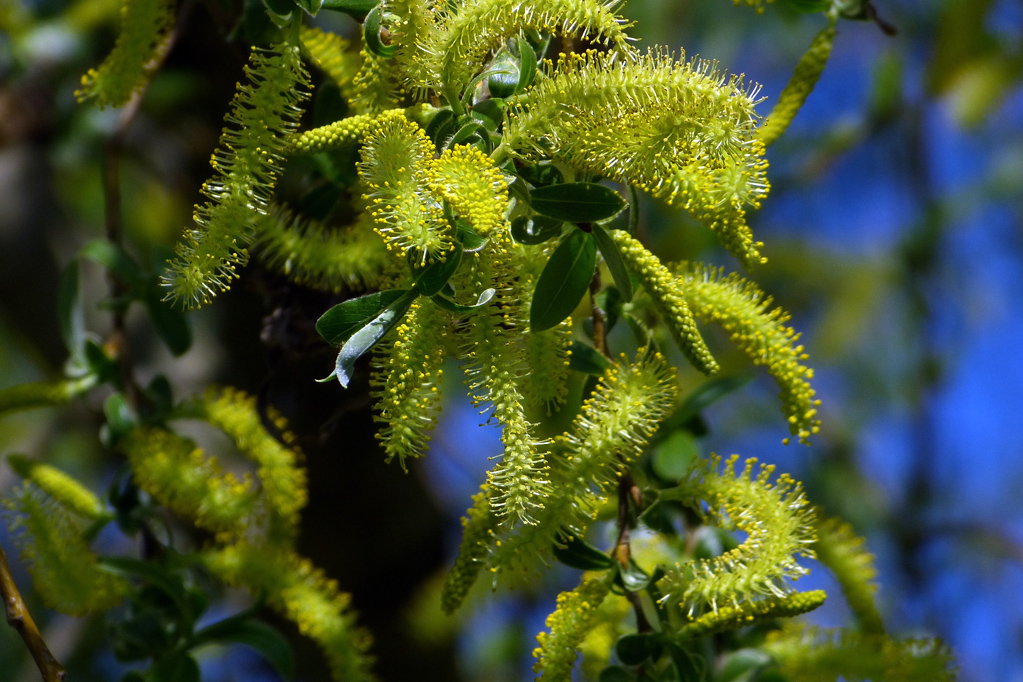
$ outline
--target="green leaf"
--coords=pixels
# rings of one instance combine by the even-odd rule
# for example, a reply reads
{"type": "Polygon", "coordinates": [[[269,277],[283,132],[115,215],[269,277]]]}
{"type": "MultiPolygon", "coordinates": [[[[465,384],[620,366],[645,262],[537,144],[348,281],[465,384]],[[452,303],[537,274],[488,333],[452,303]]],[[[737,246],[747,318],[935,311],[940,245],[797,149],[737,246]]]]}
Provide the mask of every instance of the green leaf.
{"type": "Polygon", "coordinates": [[[363,26],[364,43],[366,48],[371,52],[376,55],[386,59],[392,58],[396,50],[396,46],[392,45],[388,46],[383,45],[380,34],[382,15],[382,10],[380,5],[375,5],[366,15],[363,26]]]}
{"type": "Polygon", "coordinates": [[[653,472],[664,481],[677,482],[689,472],[691,465],[698,455],[697,443],[693,435],[685,430],[676,430],[654,448],[651,463],[653,472]]]}
{"type": "Polygon", "coordinates": [[[472,144],[479,140],[485,140],[489,143],[489,134],[485,126],[480,122],[473,119],[465,123],[454,134],[447,144],[448,149],[460,144],[472,144]]]}
{"type": "Polygon", "coordinates": [[[598,682],[632,682],[635,678],[630,672],[620,666],[612,665],[603,669],[600,673],[598,678],[598,682]]]}
{"type": "Polygon", "coordinates": [[[606,320],[605,330],[605,334],[609,334],[616,325],[623,312],[623,304],[621,292],[614,285],[606,287],[597,294],[597,305],[604,311],[606,320]]]}
{"type": "Polygon", "coordinates": [[[159,589],[173,601],[180,613],[190,615],[190,607],[185,590],[179,577],[175,575],[159,563],[121,556],[106,556],[100,558],[97,565],[101,569],[109,573],[131,579],[142,579],[149,585],[159,589]]]}
{"type": "Polygon", "coordinates": [[[594,223],[591,227],[597,245],[605,261],[623,300],[628,303],[632,300],[633,292],[631,278],[622,258],[617,244],[613,241],[605,229],[598,223],[594,223]]]}
{"type": "Polygon", "coordinates": [[[273,22],[280,27],[287,25],[289,17],[297,6],[294,0],[262,0],[263,4],[266,8],[273,22]]]}
{"type": "Polygon", "coordinates": [[[323,9],[347,13],[360,21],[378,4],[379,0],[324,0],[321,7],[323,9]]]}
{"type": "Polygon", "coordinates": [[[106,419],[106,426],[115,440],[125,435],[137,426],[137,417],[132,411],[123,393],[117,392],[111,394],[104,403],[104,412],[106,419]]]}
{"type": "Polygon", "coordinates": [[[349,337],[342,347],[338,355],[333,376],[337,378],[342,387],[348,387],[355,361],[370,349],[394,327],[401,321],[411,304],[420,295],[416,289],[412,289],[393,302],[371,321],[349,337]]]}
{"type": "Polygon", "coordinates": [[[452,136],[455,130],[456,121],[456,117],[450,109],[441,109],[430,121],[425,130],[426,134],[433,142],[436,149],[440,150],[444,148],[448,139],[452,136]]]}
{"type": "Polygon", "coordinates": [[[715,678],[715,682],[740,682],[753,679],[753,674],[770,663],[772,659],[769,655],[757,649],[746,648],[734,651],[726,656],[715,678]]]}
{"type": "Polygon", "coordinates": [[[638,592],[646,588],[651,582],[651,576],[649,575],[632,560],[630,559],[627,567],[619,566],[619,576],[624,587],[631,592],[638,592]]]}
{"type": "Polygon", "coordinates": [[[525,91],[531,84],[535,77],[537,69],[537,54],[527,40],[521,38],[516,42],[520,53],[519,68],[519,75],[517,84],[515,88],[515,94],[519,94],[525,91]]]}
{"type": "Polygon", "coordinates": [[[321,8],[324,0],[294,0],[298,6],[302,8],[308,15],[315,17],[318,12],[321,8]]]}
{"type": "Polygon", "coordinates": [[[573,537],[565,542],[563,546],[554,545],[553,555],[560,562],[570,567],[582,570],[608,570],[615,564],[611,557],[583,540],[573,537]]]}
{"type": "Polygon", "coordinates": [[[415,287],[419,293],[425,296],[432,296],[439,293],[457,269],[461,261],[462,251],[456,248],[448,253],[446,260],[434,262],[422,269],[412,268],[415,276],[415,287]]]}
{"type": "Polygon", "coordinates": [[[164,342],[173,355],[179,356],[185,353],[190,348],[192,341],[191,330],[186,317],[183,312],[162,300],[163,295],[158,278],[153,278],[146,290],[143,302],[146,308],[155,331],[164,342]]]}
{"type": "Polygon", "coordinates": [[[193,657],[186,653],[176,653],[155,663],[149,672],[148,678],[149,682],[201,682],[201,676],[199,666],[193,657]]]}
{"type": "Polygon", "coordinates": [[[514,219],[511,224],[511,236],[519,243],[530,245],[540,244],[560,235],[565,221],[538,215],[533,216],[520,216],[514,219]]]}
{"type": "Polygon", "coordinates": [[[472,312],[486,304],[492,299],[496,292],[494,288],[490,288],[481,293],[476,304],[472,305],[463,305],[455,302],[438,294],[430,297],[436,304],[443,309],[455,313],[468,313],[472,312]]]}
{"type": "Polygon", "coordinates": [[[83,309],[79,295],[79,268],[78,261],[71,261],[61,274],[58,289],[57,307],[59,332],[66,347],[73,358],[81,358],[86,336],[83,309]]]}
{"type": "Polygon", "coordinates": [[[503,122],[504,116],[504,104],[502,100],[498,99],[489,99],[480,102],[473,106],[470,116],[481,123],[489,132],[496,132],[503,122]]]}
{"type": "Polygon", "coordinates": [[[576,223],[589,223],[614,217],[627,205],[618,193],[608,187],[594,183],[578,182],[537,187],[531,193],[530,203],[535,211],[550,217],[576,223]]]}
{"type": "Polygon", "coordinates": [[[598,376],[602,376],[611,365],[610,361],[593,347],[578,341],[572,341],[571,345],[569,365],[572,370],[598,376]]]}
{"type": "Polygon", "coordinates": [[[78,256],[95,262],[114,274],[130,289],[135,297],[141,297],[144,286],[144,279],[140,268],[133,258],[122,248],[104,239],[90,241],[80,251],[78,256]]]}
{"type": "Polygon", "coordinates": [[[288,641],[275,629],[246,615],[241,617],[230,617],[209,626],[196,633],[192,639],[192,647],[215,643],[228,643],[243,644],[255,650],[285,679],[293,679],[295,672],[294,654],[288,641]]]}
{"type": "Polygon", "coordinates": [[[549,259],[537,282],[531,304],[530,323],[532,331],[537,332],[552,328],[570,315],[587,291],[592,278],[596,260],[596,246],[591,234],[578,230],[573,230],[559,245],[549,259]]]}
{"type": "Polygon", "coordinates": [[[316,330],[327,342],[334,346],[341,346],[349,337],[376,317],[389,306],[407,294],[410,290],[385,290],[357,298],[348,300],[332,307],[317,320],[316,330]]]}
{"type": "Polygon", "coordinates": [[[685,649],[673,643],[669,642],[667,645],[669,655],[678,673],[678,678],[679,682],[702,682],[705,678],[703,672],[704,669],[703,660],[685,649]]]}
{"type": "Polygon", "coordinates": [[[564,176],[560,169],[555,165],[548,163],[540,163],[535,165],[525,166],[517,172],[521,178],[535,187],[546,186],[556,184],[560,184],[564,182],[564,176]]]}
{"type": "Polygon", "coordinates": [[[615,652],[622,663],[629,666],[638,666],[650,658],[657,659],[664,648],[657,633],[630,633],[619,638],[615,645],[615,652]]]}
{"type": "Polygon", "coordinates": [[[753,377],[749,375],[732,375],[712,379],[704,383],[690,394],[670,418],[662,423],[659,433],[666,434],[685,426],[698,416],[706,408],[723,397],[747,384],[753,377]]]}
{"type": "Polygon", "coordinates": [[[472,227],[468,221],[461,219],[456,219],[456,238],[462,246],[463,251],[468,252],[475,252],[481,250],[488,240],[480,236],[472,227]]]}

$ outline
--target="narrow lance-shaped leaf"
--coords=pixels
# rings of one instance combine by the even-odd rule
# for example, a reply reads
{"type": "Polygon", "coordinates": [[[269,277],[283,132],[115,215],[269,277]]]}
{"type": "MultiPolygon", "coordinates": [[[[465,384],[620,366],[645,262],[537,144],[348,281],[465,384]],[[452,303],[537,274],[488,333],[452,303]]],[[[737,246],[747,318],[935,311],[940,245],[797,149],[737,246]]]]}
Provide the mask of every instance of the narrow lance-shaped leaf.
{"type": "Polygon", "coordinates": [[[578,183],[555,184],[535,188],[530,193],[530,203],[534,210],[548,217],[575,223],[588,223],[612,218],[628,205],[619,194],[610,188],[595,183],[582,182],[578,183]]]}
{"type": "Polygon", "coordinates": [[[333,375],[337,378],[342,387],[348,387],[355,361],[374,346],[385,335],[400,322],[411,305],[420,294],[414,289],[405,293],[390,304],[367,324],[353,334],[346,340],[339,353],[337,358],[333,375]]]}
{"type": "Polygon", "coordinates": [[[537,332],[552,328],[570,315],[587,291],[592,278],[596,260],[596,244],[591,234],[578,230],[573,230],[554,251],[540,276],[534,291],[530,313],[530,324],[532,331],[537,332]]]}
{"type": "Polygon", "coordinates": [[[598,247],[605,261],[623,300],[628,303],[632,300],[633,292],[631,278],[622,257],[617,245],[604,228],[599,224],[592,224],[592,231],[598,247]]]}

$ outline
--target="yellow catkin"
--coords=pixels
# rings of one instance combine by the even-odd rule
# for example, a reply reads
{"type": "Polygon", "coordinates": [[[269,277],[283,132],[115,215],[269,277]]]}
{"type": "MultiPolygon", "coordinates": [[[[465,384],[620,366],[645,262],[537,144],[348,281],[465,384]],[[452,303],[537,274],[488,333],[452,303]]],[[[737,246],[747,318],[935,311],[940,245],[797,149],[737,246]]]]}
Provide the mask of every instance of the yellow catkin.
{"type": "Polygon", "coordinates": [[[375,119],[376,114],[362,114],[343,119],[327,125],[297,134],[290,138],[285,153],[289,155],[309,155],[326,151],[332,151],[350,147],[361,141],[375,119]]]}
{"type": "Polygon", "coordinates": [[[256,398],[236,389],[214,387],[207,390],[202,397],[181,407],[181,414],[199,418],[224,432],[235,444],[240,454],[257,464],[262,496],[271,517],[270,535],[276,539],[291,540],[297,532],[300,512],[308,501],[306,471],[300,467],[301,456],[295,437],[288,429],[285,419],[272,407],[267,410],[267,418],[272,421],[277,432],[275,437],[267,431],[257,409],[256,398]]]}
{"type": "Polygon", "coordinates": [[[683,59],[660,49],[629,59],[593,52],[563,56],[522,100],[511,99],[502,144],[511,152],[532,160],[553,157],[575,167],[631,185],[686,211],[718,234],[724,246],[748,269],[764,261],[746,220],[746,210],[758,208],[769,190],[764,145],[755,139],[757,87],[746,87],[741,77],[723,75],[711,62],[683,59]]]}
{"type": "Polygon", "coordinates": [[[386,272],[395,262],[393,255],[388,252],[382,239],[373,229],[372,216],[365,210],[360,213],[353,224],[341,227],[328,226],[318,221],[300,216],[282,207],[272,206],[269,215],[260,223],[259,236],[255,244],[257,258],[267,266],[301,285],[336,293],[377,288],[382,284],[386,272]]]}
{"type": "Polygon", "coordinates": [[[807,52],[803,55],[796,67],[792,77],[780,95],[778,100],[763,124],[757,132],[757,137],[764,146],[769,146],[782,136],[817,83],[830,56],[836,33],[836,21],[833,16],[829,21],[829,25],[818,33],[807,52]]]}
{"type": "Polygon", "coordinates": [[[832,682],[840,677],[851,682],[950,682],[956,678],[951,651],[937,640],[931,639],[894,640],[885,635],[862,633],[849,630],[830,630],[807,626],[796,622],[789,622],[783,629],[770,634],[763,648],[775,660],[784,676],[792,682],[832,682]]]}
{"type": "Polygon", "coordinates": [[[684,625],[678,632],[679,638],[695,638],[745,627],[767,620],[793,617],[814,610],[823,604],[826,599],[826,593],[820,589],[803,593],[795,593],[780,597],[773,597],[761,600],[744,602],[736,607],[727,606],[707,613],[684,625]]]}
{"type": "Polygon", "coordinates": [[[885,629],[874,600],[878,587],[875,581],[877,574],[873,555],[867,551],[864,539],[856,535],[850,525],[836,518],[827,518],[818,513],[817,520],[817,541],[812,545],[819,561],[830,569],[835,576],[854,615],[865,632],[883,634],[885,629]]]}
{"type": "Polygon", "coordinates": [[[193,218],[197,228],[187,230],[176,248],[177,255],[164,278],[164,284],[170,288],[168,297],[190,307],[206,304],[219,292],[227,289],[238,276],[236,269],[248,262],[247,247],[255,237],[255,218],[266,214],[278,178],[283,169],[287,139],[297,126],[303,101],[308,98],[309,77],[302,64],[298,48],[280,43],[267,51],[254,49],[246,69],[248,84],[238,86],[217,150],[210,159],[215,175],[203,185],[202,192],[210,201],[196,207],[193,218]]]}
{"type": "Polygon", "coordinates": [[[91,375],[80,379],[66,380],[47,382],[33,382],[16,385],[0,390],[0,414],[43,407],[59,406],[66,403],[73,398],[86,392],[97,384],[96,376],[91,375]]]}
{"type": "Polygon", "coordinates": [[[67,507],[53,499],[32,483],[27,483],[14,491],[4,504],[13,512],[8,523],[11,531],[18,541],[21,557],[27,565],[37,592],[48,607],[76,616],[109,609],[119,604],[129,588],[127,581],[101,570],[97,564],[98,558],[89,548],[84,538],[82,524],[71,517],[67,507]]]}
{"type": "Polygon", "coordinates": [[[368,653],[371,642],[369,634],[355,624],[356,618],[350,607],[350,596],[340,591],[335,581],[328,578],[307,560],[289,551],[268,551],[260,546],[240,543],[223,549],[206,551],[202,556],[203,562],[213,575],[230,585],[247,588],[253,595],[265,595],[270,606],[297,625],[300,632],[317,643],[325,654],[336,682],[370,682],[375,679],[371,672],[372,658],[368,653]]]}
{"type": "Polygon", "coordinates": [[[802,364],[808,357],[803,346],[798,344],[799,334],[786,325],[790,315],[780,308],[771,309],[771,298],[765,296],[756,285],[733,274],[726,276],[719,269],[696,264],[688,266],[683,264],[679,269],[681,275],[678,281],[684,298],[695,316],[701,320],[717,322],[729,334],[731,339],[755,364],[766,366],[780,388],[780,396],[790,433],[802,443],[809,443],[810,436],[819,431],[820,421],[817,416],[820,403],[809,381],[813,376],[813,370],[802,364]]]}
{"type": "Polygon", "coordinates": [[[81,89],[74,94],[80,102],[92,101],[101,108],[122,106],[147,84],[155,71],[163,52],[167,49],[167,39],[174,22],[174,11],[175,3],[171,0],[122,0],[120,15],[120,32],[112,51],[97,69],[91,69],[81,78],[81,89]]]}
{"type": "Polygon", "coordinates": [[[796,561],[799,556],[813,558],[812,544],[816,538],[812,522],[812,515],[800,484],[786,474],[781,474],[773,484],[768,481],[775,468],[769,464],[761,466],[758,475],[752,476],[756,458],[748,459],[739,475],[734,470],[737,454],[726,461],[721,472],[716,471],[721,459],[714,455],[699,480],[690,482],[692,496],[707,503],[711,520],[722,528],[746,532],[747,540],[735,548],[710,560],[703,559],[673,566],[661,584],[667,602],[683,604],[690,618],[706,607],[715,612],[727,606],[739,609],[743,602],[785,597],[791,589],[784,580],[795,580],[809,572],[796,561]]]}
{"type": "Polygon", "coordinates": [[[627,266],[637,275],[641,283],[651,297],[662,320],[672,332],[672,336],[687,359],[698,370],[706,374],[715,374],[719,367],[699,333],[692,313],[686,301],[682,283],[651,253],[637,240],[622,230],[614,230],[609,233],[617,245],[627,266]]]}
{"type": "Polygon", "coordinates": [[[421,264],[445,259],[454,247],[450,230],[440,205],[431,193],[433,145],[419,126],[406,118],[402,112],[395,110],[384,113],[372,121],[366,132],[358,170],[366,191],[365,198],[376,223],[376,229],[391,249],[401,256],[409,256],[421,264]]]}
{"type": "Polygon", "coordinates": [[[469,221],[479,236],[486,238],[493,232],[506,226],[505,216],[508,209],[508,196],[507,185],[502,174],[494,165],[490,158],[474,147],[466,145],[460,145],[447,150],[434,162],[430,176],[431,190],[438,196],[448,201],[453,210],[469,221]]]}
{"type": "Polygon", "coordinates": [[[376,437],[382,442],[388,461],[397,456],[404,470],[406,457],[418,457],[423,454],[430,440],[429,433],[436,424],[436,417],[441,405],[443,378],[442,365],[449,336],[450,316],[425,298],[412,304],[405,318],[385,339],[375,357],[375,370],[371,383],[377,413],[373,418],[384,425],[376,437]]]}
{"type": "Polygon", "coordinates": [[[473,496],[473,504],[462,519],[463,533],[458,555],[454,565],[448,575],[442,589],[441,602],[444,612],[450,614],[459,608],[486,563],[492,545],[496,540],[496,532],[500,519],[494,512],[489,499],[490,489],[489,484],[484,484],[480,492],[473,496]]]}
{"type": "Polygon", "coordinates": [[[675,406],[678,394],[675,372],[658,353],[643,349],[632,364],[623,356],[606,371],[577,416],[568,434],[561,439],[550,454],[551,484],[543,509],[536,511],[533,523],[504,532],[491,552],[490,564],[496,572],[518,566],[532,567],[539,561],[547,560],[555,543],[563,543],[568,536],[583,537],[597,510],[614,490],[622,470],[641,454],[649,438],[675,406]]]}
{"type": "Polygon", "coordinates": [[[558,594],[556,610],[545,620],[550,632],[542,632],[537,635],[538,646],[532,654],[538,659],[533,671],[539,673],[540,682],[571,682],[572,672],[579,648],[588,632],[597,622],[598,609],[610,590],[610,581],[605,577],[584,577],[583,581],[576,589],[558,594]]]}
{"type": "Polygon", "coordinates": [[[340,90],[345,99],[351,100],[355,93],[353,81],[362,64],[362,60],[358,53],[353,50],[349,42],[340,36],[311,26],[301,26],[300,31],[300,39],[303,48],[310,58],[340,90]]]}
{"type": "Polygon", "coordinates": [[[208,456],[188,439],[158,427],[141,427],[133,430],[119,442],[119,447],[127,457],[138,485],[163,505],[201,527],[226,536],[236,537],[245,531],[257,501],[258,495],[248,475],[240,480],[230,473],[224,473],[216,459],[208,456]]]}
{"type": "Polygon", "coordinates": [[[363,48],[360,53],[361,65],[353,79],[349,104],[355,114],[373,114],[397,107],[402,99],[403,92],[396,82],[392,71],[394,66],[391,61],[374,54],[363,48]]]}
{"type": "Polygon", "coordinates": [[[34,461],[19,455],[8,455],[8,462],[18,475],[33,483],[41,490],[76,514],[88,519],[97,520],[108,516],[103,503],[93,492],[68,474],[50,465],[34,461]]]}

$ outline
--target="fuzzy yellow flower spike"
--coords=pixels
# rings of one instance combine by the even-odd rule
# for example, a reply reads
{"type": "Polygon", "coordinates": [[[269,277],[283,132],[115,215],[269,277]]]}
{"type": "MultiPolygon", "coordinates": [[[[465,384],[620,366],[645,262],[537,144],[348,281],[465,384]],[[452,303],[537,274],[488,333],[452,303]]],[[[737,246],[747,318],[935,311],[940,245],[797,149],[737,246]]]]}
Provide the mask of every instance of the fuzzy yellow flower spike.
{"type": "Polygon", "coordinates": [[[607,576],[597,577],[584,577],[583,581],[576,589],[558,594],[556,610],[545,621],[550,631],[537,634],[538,646],[532,654],[538,659],[533,671],[540,674],[537,679],[542,682],[572,682],[572,672],[578,651],[586,635],[597,623],[597,611],[610,589],[610,581],[607,576]]]}

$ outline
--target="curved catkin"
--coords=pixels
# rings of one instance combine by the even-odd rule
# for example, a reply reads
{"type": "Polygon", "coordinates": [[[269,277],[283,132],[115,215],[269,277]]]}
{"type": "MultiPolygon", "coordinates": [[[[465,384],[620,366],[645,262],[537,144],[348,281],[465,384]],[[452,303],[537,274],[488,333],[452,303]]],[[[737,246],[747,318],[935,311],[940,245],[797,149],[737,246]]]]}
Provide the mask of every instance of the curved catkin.
{"type": "Polygon", "coordinates": [[[277,411],[270,407],[266,416],[272,421],[277,432],[277,438],[267,431],[259,414],[256,398],[236,389],[211,387],[199,398],[188,402],[179,409],[179,415],[200,419],[224,432],[234,443],[240,454],[257,464],[262,494],[271,517],[271,536],[277,539],[291,540],[297,532],[300,512],[308,500],[306,473],[300,466],[301,454],[298,450],[295,436],[288,430],[287,423],[277,411]]]}
{"type": "Polygon", "coordinates": [[[502,427],[503,454],[500,462],[487,474],[491,489],[491,504],[498,516],[507,516],[527,524],[533,523],[534,515],[545,506],[544,500],[549,492],[546,466],[538,442],[532,435],[533,424],[527,419],[522,389],[526,358],[523,347],[514,341],[521,328],[522,302],[516,293],[517,288],[509,285],[514,279],[509,251],[517,248],[506,234],[498,234],[489,240],[484,248],[473,254],[459,281],[468,285],[460,287],[473,293],[490,287],[498,290],[493,301],[471,315],[459,331],[469,362],[466,372],[470,398],[481,412],[489,411],[502,427]]]}
{"type": "Polygon", "coordinates": [[[496,531],[501,520],[494,512],[489,498],[491,489],[490,484],[484,483],[480,492],[473,496],[473,505],[462,518],[463,534],[457,558],[447,577],[442,590],[441,601],[444,612],[450,614],[459,608],[485,565],[491,547],[497,538],[496,531]]]}
{"type": "Polygon", "coordinates": [[[638,277],[640,282],[650,295],[662,320],[669,328],[675,341],[689,362],[702,373],[710,375],[716,373],[719,367],[699,333],[692,313],[686,301],[683,284],[664,265],[637,240],[622,230],[613,230],[608,233],[618,246],[625,263],[638,277]]]}
{"type": "Polygon", "coordinates": [[[628,59],[595,53],[567,55],[520,101],[511,98],[503,145],[513,152],[532,160],[554,156],[572,166],[640,188],[676,207],[682,208],[718,234],[726,248],[748,269],[764,261],[745,219],[746,210],[758,208],[769,190],[763,144],[755,138],[757,87],[746,87],[741,78],[720,73],[712,63],[675,57],[659,50],[628,59]]]}
{"type": "Polygon", "coordinates": [[[102,571],[97,564],[97,557],[89,548],[83,536],[83,525],[71,517],[67,507],[46,494],[34,484],[26,483],[14,491],[3,503],[11,512],[8,523],[11,532],[18,543],[20,554],[30,573],[36,590],[46,606],[71,615],[80,616],[92,612],[110,609],[120,603],[130,586],[123,579],[102,571]]]}
{"type": "Polygon", "coordinates": [[[429,432],[434,428],[441,403],[443,378],[442,366],[451,326],[450,316],[428,300],[420,299],[413,303],[402,322],[386,337],[375,357],[371,385],[377,412],[373,418],[384,425],[376,437],[381,439],[388,463],[396,456],[404,470],[406,457],[421,457],[430,441],[429,432]]]}
{"type": "Polygon", "coordinates": [[[340,90],[345,99],[351,100],[355,94],[353,80],[362,65],[362,59],[352,48],[350,43],[342,37],[315,27],[302,25],[300,29],[300,39],[302,47],[312,61],[340,90]]]}
{"type": "Polygon", "coordinates": [[[268,215],[260,221],[259,234],[254,246],[257,258],[268,267],[284,275],[293,281],[307,287],[339,293],[343,291],[359,291],[379,286],[387,269],[394,261],[393,255],[388,252],[382,239],[373,229],[372,215],[365,211],[360,214],[353,225],[335,228],[298,214],[279,206],[272,206],[268,215]]]}
{"type": "Polygon", "coordinates": [[[466,145],[460,145],[447,150],[433,163],[430,175],[431,189],[436,195],[445,199],[458,214],[469,221],[479,236],[486,238],[493,232],[506,226],[505,216],[508,210],[508,195],[507,184],[502,174],[494,165],[490,158],[474,147],[466,145]]]}
{"type": "Polygon", "coordinates": [[[138,485],[163,505],[205,529],[230,536],[238,536],[246,529],[257,500],[258,494],[248,476],[240,480],[230,473],[224,473],[216,459],[208,456],[190,440],[161,428],[141,427],[130,432],[118,445],[127,457],[138,485]]]}
{"type": "Polygon", "coordinates": [[[374,54],[363,47],[360,53],[361,65],[353,79],[349,104],[355,114],[375,114],[398,106],[404,93],[395,80],[392,61],[374,54]]]}
{"type": "Polygon", "coordinates": [[[65,507],[86,519],[97,520],[105,517],[110,518],[101,500],[89,489],[68,474],[50,465],[31,460],[24,456],[11,454],[7,459],[12,469],[20,476],[30,482],[65,507]]]}
{"type": "Polygon", "coordinates": [[[579,648],[587,634],[597,623],[597,611],[610,589],[610,581],[605,577],[586,577],[576,589],[558,594],[556,610],[545,620],[550,632],[542,632],[537,635],[538,646],[532,654],[538,659],[533,671],[539,674],[538,680],[545,682],[572,682],[572,672],[579,648]]]}
{"type": "Polygon", "coordinates": [[[768,481],[775,467],[763,464],[756,478],[752,474],[755,458],[747,459],[742,473],[735,475],[734,464],[739,456],[734,455],[726,461],[721,473],[717,471],[720,458],[714,456],[699,481],[692,483],[694,497],[707,502],[710,519],[722,528],[746,532],[747,539],[737,547],[711,560],[702,559],[671,567],[661,585],[666,601],[687,606],[687,614],[691,619],[706,607],[715,612],[726,606],[738,608],[746,601],[785,597],[790,589],[785,580],[795,580],[809,572],[795,560],[800,556],[813,558],[812,544],[815,540],[811,511],[799,484],[786,474],[780,475],[773,485],[768,481]]]}
{"type": "Polygon", "coordinates": [[[370,635],[356,624],[356,617],[350,606],[350,596],[339,591],[337,584],[307,560],[289,551],[268,551],[263,547],[242,542],[223,549],[206,551],[201,557],[205,566],[215,576],[230,585],[247,588],[253,595],[265,595],[270,606],[297,625],[300,633],[315,641],[323,651],[336,682],[370,682],[375,679],[371,672],[372,658],[368,653],[371,642],[370,635]]]}
{"type": "Polygon", "coordinates": [[[300,104],[308,97],[309,80],[296,47],[280,43],[267,51],[253,50],[246,72],[250,84],[239,85],[217,150],[210,161],[216,174],[201,189],[211,201],[196,207],[193,217],[197,228],[187,230],[176,248],[177,255],[164,279],[164,284],[171,288],[168,297],[192,308],[208,302],[220,291],[226,290],[237,276],[236,269],[248,261],[247,245],[254,239],[257,219],[267,213],[277,179],[283,168],[286,137],[296,129],[301,112],[300,104]]]}
{"type": "Polygon", "coordinates": [[[406,118],[399,110],[383,113],[371,123],[365,137],[358,169],[366,190],[365,198],[376,223],[376,228],[391,250],[402,256],[408,256],[421,263],[431,262],[436,259],[444,260],[455,246],[441,207],[429,190],[432,178],[433,145],[419,126],[406,118]]]}
{"type": "Polygon", "coordinates": [[[836,518],[827,518],[818,513],[816,526],[817,540],[813,547],[819,561],[830,569],[837,579],[850,608],[864,632],[883,634],[885,629],[874,600],[878,587],[876,582],[877,572],[874,563],[874,556],[867,551],[864,539],[856,535],[850,525],[836,518]]]}
{"type": "Polygon", "coordinates": [[[551,485],[544,507],[535,514],[534,523],[502,534],[499,542],[492,549],[490,564],[497,571],[520,565],[529,566],[548,558],[555,543],[563,543],[567,537],[584,535],[596,512],[614,489],[622,470],[642,453],[649,438],[675,406],[678,394],[676,374],[659,354],[644,349],[639,352],[635,361],[630,363],[624,356],[607,370],[575,419],[569,432],[549,455],[551,485]]]}
{"type": "Polygon", "coordinates": [[[946,646],[933,639],[894,640],[885,635],[861,633],[850,630],[831,630],[804,625],[794,621],[786,624],[782,630],[770,633],[763,648],[775,661],[786,678],[792,682],[833,682],[840,677],[851,682],[950,682],[956,679],[952,654],[946,646]]]}
{"type": "Polygon", "coordinates": [[[120,15],[120,32],[112,51],[97,69],[91,69],[81,78],[81,89],[74,93],[80,102],[93,101],[99,108],[123,106],[149,82],[167,46],[167,39],[174,22],[174,11],[175,3],[171,0],[122,0],[120,15]]]}
{"type": "Polygon", "coordinates": [[[772,302],[756,285],[733,274],[725,276],[722,270],[700,264],[682,265],[678,268],[680,287],[684,298],[694,315],[701,320],[717,322],[729,334],[731,339],[755,364],[766,366],[781,390],[780,396],[791,434],[807,445],[811,435],[819,431],[820,421],[817,417],[819,402],[809,382],[814,371],[801,363],[808,358],[802,345],[796,345],[800,336],[784,323],[789,320],[789,314],[779,308],[769,309],[772,302]]]}
{"type": "Polygon", "coordinates": [[[803,55],[796,67],[792,77],[780,95],[777,102],[757,132],[757,137],[766,148],[782,136],[817,83],[830,56],[836,33],[836,21],[833,16],[829,21],[829,25],[818,33],[807,52],[803,55]]]}
{"type": "Polygon", "coordinates": [[[438,87],[442,85],[460,91],[482,67],[487,55],[524,30],[531,29],[544,32],[574,35],[606,46],[611,54],[620,59],[633,53],[625,28],[629,25],[615,12],[620,0],[521,0],[517,2],[502,0],[469,0],[442,14],[436,21],[436,29],[421,37],[416,55],[424,65],[422,82],[415,83],[421,87],[438,87]]]}
{"type": "Polygon", "coordinates": [[[736,606],[728,606],[706,613],[683,626],[678,633],[679,638],[694,638],[746,627],[763,621],[794,617],[813,610],[822,605],[826,599],[826,593],[820,589],[803,593],[794,593],[779,597],[773,597],[756,601],[745,601],[736,606]]]}

